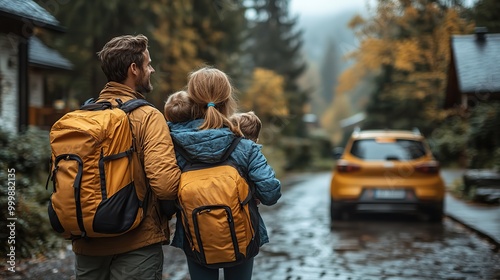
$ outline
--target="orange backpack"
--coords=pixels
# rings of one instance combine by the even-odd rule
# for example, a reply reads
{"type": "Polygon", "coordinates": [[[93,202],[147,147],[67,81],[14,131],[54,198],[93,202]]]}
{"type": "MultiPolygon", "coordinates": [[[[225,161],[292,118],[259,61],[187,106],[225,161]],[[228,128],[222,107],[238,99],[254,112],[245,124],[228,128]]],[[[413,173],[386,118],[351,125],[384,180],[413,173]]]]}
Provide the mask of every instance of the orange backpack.
{"type": "Polygon", "coordinates": [[[51,158],[51,173],[47,182],[51,179],[53,183],[53,190],[48,207],[49,218],[53,229],[65,238],[70,239],[82,237],[108,237],[123,234],[137,227],[144,216],[145,202],[149,188],[141,193],[136,190],[133,178],[133,158],[136,154],[134,146],[135,142],[128,117],[128,113],[141,106],[148,105],[153,106],[143,99],[134,99],[124,103],[117,99],[118,107],[114,107],[110,102],[87,102],[80,109],[67,113],[53,125],[50,132],[51,158]]]}
{"type": "Polygon", "coordinates": [[[227,160],[242,138],[236,138],[225,152],[220,162],[212,164],[193,162],[186,151],[180,145],[175,145],[176,152],[180,153],[187,161],[187,165],[183,169],[181,175],[178,194],[178,201],[181,212],[181,217],[186,237],[192,251],[187,253],[192,256],[202,265],[213,268],[234,266],[258,254],[260,243],[260,237],[258,233],[259,223],[256,203],[252,195],[252,189],[236,168],[227,160]]]}

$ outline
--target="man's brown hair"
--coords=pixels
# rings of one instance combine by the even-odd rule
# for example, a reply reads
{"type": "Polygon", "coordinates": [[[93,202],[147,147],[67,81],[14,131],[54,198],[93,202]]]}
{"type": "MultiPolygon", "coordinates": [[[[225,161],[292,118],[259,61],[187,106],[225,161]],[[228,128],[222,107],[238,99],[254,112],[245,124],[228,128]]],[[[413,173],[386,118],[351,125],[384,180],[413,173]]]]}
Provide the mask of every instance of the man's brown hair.
{"type": "Polygon", "coordinates": [[[241,131],[246,138],[251,140],[257,143],[262,125],[261,121],[258,117],[253,111],[251,111],[244,113],[238,113],[231,116],[230,119],[234,125],[238,126],[241,131]]]}
{"type": "Polygon", "coordinates": [[[144,62],[144,53],[148,47],[148,38],[141,34],[134,36],[130,35],[126,35],[115,37],[105,44],[102,50],[97,53],[98,57],[101,62],[101,68],[108,80],[108,82],[112,81],[121,83],[125,81],[127,77],[128,68],[132,63],[136,63],[141,70],[144,62]]]}

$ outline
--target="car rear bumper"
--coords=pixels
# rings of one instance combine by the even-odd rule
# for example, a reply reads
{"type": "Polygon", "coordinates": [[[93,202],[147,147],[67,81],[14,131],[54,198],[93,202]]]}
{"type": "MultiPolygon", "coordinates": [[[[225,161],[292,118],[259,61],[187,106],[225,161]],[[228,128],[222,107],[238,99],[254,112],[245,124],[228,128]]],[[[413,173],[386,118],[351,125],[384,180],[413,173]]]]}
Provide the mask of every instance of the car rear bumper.
{"type": "Polygon", "coordinates": [[[335,200],[331,199],[331,205],[332,209],[345,211],[356,212],[391,213],[401,213],[424,212],[431,212],[438,213],[443,211],[444,207],[444,200],[428,200],[424,201],[420,200],[416,200],[411,201],[403,199],[404,200],[351,200],[347,201],[341,200],[335,200]]]}
{"type": "Polygon", "coordinates": [[[370,197],[369,191],[386,190],[405,190],[410,191],[414,198],[420,200],[426,200],[437,201],[444,200],[445,194],[445,188],[441,176],[434,176],[422,178],[413,178],[412,180],[392,181],[385,178],[363,178],[365,177],[356,178],[349,176],[336,176],[334,175],[331,182],[330,191],[331,198],[334,200],[343,201],[353,200],[355,201],[370,197]]]}

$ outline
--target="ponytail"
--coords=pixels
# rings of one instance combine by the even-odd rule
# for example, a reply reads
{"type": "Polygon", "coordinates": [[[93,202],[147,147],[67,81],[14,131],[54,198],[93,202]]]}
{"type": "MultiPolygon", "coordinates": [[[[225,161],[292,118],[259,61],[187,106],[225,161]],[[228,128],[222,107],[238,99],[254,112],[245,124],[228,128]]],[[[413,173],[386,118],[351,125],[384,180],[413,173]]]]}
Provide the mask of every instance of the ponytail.
{"type": "Polygon", "coordinates": [[[226,126],[237,136],[241,137],[243,134],[239,128],[239,127],[234,125],[227,117],[217,110],[217,107],[211,106],[206,108],[204,121],[199,128],[200,130],[209,129],[214,129],[221,128],[226,126]]]}
{"type": "Polygon", "coordinates": [[[233,89],[228,77],[225,73],[217,69],[209,67],[204,67],[190,74],[187,89],[188,92],[195,104],[194,109],[195,113],[204,117],[204,121],[199,129],[215,129],[227,126],[236,136],[243,136],[240,129],[231,122],[229,118],[236,110],[236,102],[233,96],[233,89]]]}

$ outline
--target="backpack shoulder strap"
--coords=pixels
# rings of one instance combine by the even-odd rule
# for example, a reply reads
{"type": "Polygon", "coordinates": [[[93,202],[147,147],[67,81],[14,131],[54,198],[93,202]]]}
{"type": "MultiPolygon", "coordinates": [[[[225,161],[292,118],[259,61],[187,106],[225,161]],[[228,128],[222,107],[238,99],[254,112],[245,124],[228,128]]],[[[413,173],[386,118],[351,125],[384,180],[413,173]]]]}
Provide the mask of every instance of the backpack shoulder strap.
{"type": "Polygon", "coordinates": [[[122,104],[120,107],[125,113],[129,113],[138,108],[142,106],[149,106],[154,107],[153,105],[146,100],[144,99],[132,99],[122,104]]]}
{"type": "Polygon", "coordinates": [[[112,104],[109,101],[97,102],[92,98],[88,100],[80,107],[80,110],[97,111],[108,109],[112,108],[112,104]]]}
{"type": "Polygon", "coordinates": [[[184,148],[183,146],[179,144],[177,140],[175,140],[172,136],[171,138],[174,145],[174,149],[176,153],[179,153],[187,162],[192,163],[194,163],[193,162],[189,154],[184,148]]]}
{"type": "MultiPolygon", "coordinates": [[[[173,138],[172,138],[174,145],[175,152],[180,154],[189,164],[190,162],[190,170],[191,168],[200,167],[211,166],[214,164],[198,163],[194,162],[191,158],[189,154],[177,141],[173,138]]],[[[225,150],[223,155],[218,163],[222,163],[226,161],[234,150],[240,141],[241,141],[242,137],[235,137],[229,147],[225,150]]]]}
{"type": "Polygon", "coordinates": [[[231,144],[226,150],[221,158],[221,161],[219,162],[225,162],[229,157],[235,149],[239,143],[241,141],[242,137],[235,137],[232,142],[231,144]]]}
{"type": "MultiPolygon", "coordinates": [[[[119,103],[118,107],[122,109],[125,113],[129,113],[138,108],[146,105],[154,107],[153,105],[144,99],[133,99],[128,101],[124,103],[122,103],[120,99],[117,99],[118,105],[119,103]]],[[[84,102],[84,104],[79,108],[82,110],[96,111],[101,110],[109,109],[113,108],[112,104],[108,101],[97,102],[96,103],[94,98],[91,98],[84,102]]]]}

